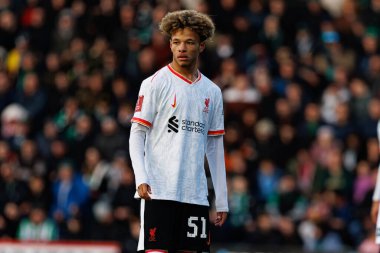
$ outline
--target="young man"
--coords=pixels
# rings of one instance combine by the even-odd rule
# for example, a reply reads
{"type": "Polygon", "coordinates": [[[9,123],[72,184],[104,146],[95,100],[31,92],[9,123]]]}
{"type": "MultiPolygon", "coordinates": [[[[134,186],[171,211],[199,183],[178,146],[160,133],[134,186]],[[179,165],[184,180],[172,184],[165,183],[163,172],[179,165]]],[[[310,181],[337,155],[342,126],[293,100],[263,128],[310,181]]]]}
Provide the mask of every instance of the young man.
{"type": "Polygon", "coordinates": [[[172,62],[142,82],[133,120],[130,138],[130,153],[135,175],[137,189],[136,196],[141,198],[141,227],[138,250],[144,252],[209,252],[210,243],[207,181],[204,168],[204,158],[206,154],[216,195],[215,204],[217,212],[215,226],[221,226],[226,220],[228,209],[223,143],[224,126],[223,105],[221,89],[198,71],[198,57],[205,47],[206,40],[212,37],[215,29],[213,23],[209,17],[196,11],[187,10],[168,13],[161,21],[160,30],[170,38],[170,47],[173,55],[172,62]]]}

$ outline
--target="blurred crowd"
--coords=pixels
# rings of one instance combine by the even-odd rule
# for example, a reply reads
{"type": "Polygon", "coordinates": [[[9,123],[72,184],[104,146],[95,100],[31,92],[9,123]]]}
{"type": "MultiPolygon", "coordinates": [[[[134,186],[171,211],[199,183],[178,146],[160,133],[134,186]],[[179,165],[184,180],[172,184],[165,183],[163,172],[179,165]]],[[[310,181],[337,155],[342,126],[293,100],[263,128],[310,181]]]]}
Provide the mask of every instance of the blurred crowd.
{"type": "MultiPolygon", "coordinates": [[[[125,252],[135,252],[139,230],[139,202],[133,198],[135,188],[128,143],[130,124],[141,81],[168,63],[172,59],[167,40],[157,29],[158,23],[167,12],[186,8],[208,13],[216,23],[216,35],[201,55],[200,70],[222,88],[225,104],[225,151],[229,193],[230,212],[227,223],[220,229],[213,229],[213,242],[251,243],[253,247],[263,245],[277,245],[298,246],[309,252],[328,252],[354,249],[361,253],[378,252],[374,240],[374,225],[369,216],[379,163],[379,143],[377,137],[377,123],[380,118],[380,0],[167,0],[0,0],[0,237],[24,240],[110,240],[119,242],[125,252]]],[[[214,194],[210,186],[210,201],[214,194]]],[[[211,221],[216,217],[210,211],[211,221]]]]}

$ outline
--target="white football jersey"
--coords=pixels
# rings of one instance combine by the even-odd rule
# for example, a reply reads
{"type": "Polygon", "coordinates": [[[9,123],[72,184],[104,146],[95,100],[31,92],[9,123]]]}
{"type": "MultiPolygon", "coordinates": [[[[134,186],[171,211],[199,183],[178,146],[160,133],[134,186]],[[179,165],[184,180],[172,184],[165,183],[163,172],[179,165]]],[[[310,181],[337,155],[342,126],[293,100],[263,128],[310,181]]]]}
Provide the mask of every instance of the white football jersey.
{"type": "Polygon", "coordinates": [[[209,205],[207,197],[208,193],[207,182],[204,167],[204,160],[208,135],[224,135],[224,122],[222,94],[220,88],[198,71],[198,78],[193,83],[177,72],[169,65],[167,65],[148,78],[143,81],[140,89],[139,96],[132,122],[141,124],[148,127],[145,145],[145,168],[150,186],[152,191],[151,198],[170,200],[202,205],[209,205]]]}

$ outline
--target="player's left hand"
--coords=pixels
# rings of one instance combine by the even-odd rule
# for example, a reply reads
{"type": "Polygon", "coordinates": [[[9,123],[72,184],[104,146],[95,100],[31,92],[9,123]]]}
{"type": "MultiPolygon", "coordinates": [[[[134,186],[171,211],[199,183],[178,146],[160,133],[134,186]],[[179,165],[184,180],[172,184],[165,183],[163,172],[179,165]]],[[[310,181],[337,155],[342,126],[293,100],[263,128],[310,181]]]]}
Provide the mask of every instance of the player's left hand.
{"type": "Polygon", "coordinates": [[[217,214],[215,222],[215,226],[221,226],[223,225],[227,218],[227,212],[217,212],[217,214]]]}

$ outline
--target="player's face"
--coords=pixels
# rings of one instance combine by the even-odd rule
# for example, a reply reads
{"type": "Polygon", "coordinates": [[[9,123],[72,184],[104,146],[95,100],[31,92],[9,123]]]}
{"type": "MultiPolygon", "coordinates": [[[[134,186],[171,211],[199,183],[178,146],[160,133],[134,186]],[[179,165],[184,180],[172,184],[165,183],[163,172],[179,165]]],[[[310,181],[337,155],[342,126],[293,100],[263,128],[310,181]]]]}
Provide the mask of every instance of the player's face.
{"type": "Polygon", "coordinates": [[[183,29],[179,29],[173,32],[170,42],[170,47],[173,54],[173,63],[178,66],[182,68],[192,68],[196,65],[198,58],[199,54],[203,51],[205,47],[205,43],[200,41],[199,35],[187,27],[183,29]]]}

